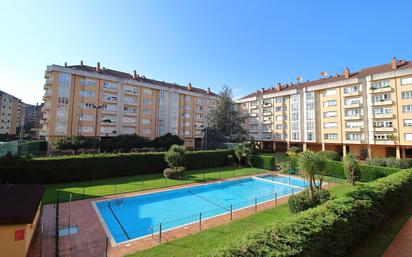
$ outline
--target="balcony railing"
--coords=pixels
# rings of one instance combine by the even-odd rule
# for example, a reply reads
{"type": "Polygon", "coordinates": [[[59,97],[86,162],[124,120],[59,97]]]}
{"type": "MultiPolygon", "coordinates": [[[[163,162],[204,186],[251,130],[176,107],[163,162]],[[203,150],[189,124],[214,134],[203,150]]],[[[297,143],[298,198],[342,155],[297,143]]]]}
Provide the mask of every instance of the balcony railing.
{"type": "Polygon", "coordinates": [[[392,91],[392,87],[388,86],[386,87],[377,88],[371,87],[370,89],[370,93],[376,94],[377,93],[390,92],[392,91]]]}
{"type": "Polygon", "coordinates": [[[377,101],[372,102],[372,106],[379,106],[388,105],[392,105],[393,103],[393,101],[389,99],[388,100],[384,99],[383,100],[377,101]]]}

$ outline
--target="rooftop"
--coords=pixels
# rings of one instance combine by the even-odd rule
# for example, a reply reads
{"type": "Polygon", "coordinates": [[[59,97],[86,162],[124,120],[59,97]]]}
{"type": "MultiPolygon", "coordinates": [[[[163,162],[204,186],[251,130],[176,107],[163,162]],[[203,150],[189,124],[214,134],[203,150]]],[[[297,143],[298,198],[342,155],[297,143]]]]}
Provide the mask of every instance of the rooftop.
{"type": "Polygon", "coordinates": [[[331,76],[323,78],[316,80],[293,84],[294,83],[286,84],[278,84],[274,87],[269,88],[267,89],[263,88],[252,93],[239,99],[244,99],[252,97],[263,94],[268,94],[282,91],[319,85],[335,82],[347,79],[356,78],[363,78],[369,75],[374,74],[388,72],[394,70],[412,68],[412,60],[406,61],[393,58],[391,63],[375,66],[370,67],[362,69],[356,72],[350,72],[348,68],[346,68],[343,74],[336,74],[335,76],[331,76]]]}
{"type": "Polygon", "coordinates": [[[28,224],[32,223],[34,219],[44,192],[44,187],[39,185],[29,185],[7,184],[0,184],[0,204],[1,208],[0,215],[0,225],[28,224]]]}
{"type": "Polygon", "coordinates": [[[206,90],[192,86],[190,83],[186,86],[179,85],[175,83],[171,83],[147,78],[139,75],[135,71],[133,75],[125,72],[100,67],[100,63],[98,63],[96,67],[88,66],[83,64],[82,60],[80,65],[72,65],[68,66],[65,64],[64,68],[68,68],[81,71],[98,74],[116,77],[116,78],[125,79],[135,80],[140,82],[149,83],[170,88],[174,88],[176,89],[189,91],[201,94],[209,95],[217,97],[218,95],[210,91],[210,87],[206,90]]]}

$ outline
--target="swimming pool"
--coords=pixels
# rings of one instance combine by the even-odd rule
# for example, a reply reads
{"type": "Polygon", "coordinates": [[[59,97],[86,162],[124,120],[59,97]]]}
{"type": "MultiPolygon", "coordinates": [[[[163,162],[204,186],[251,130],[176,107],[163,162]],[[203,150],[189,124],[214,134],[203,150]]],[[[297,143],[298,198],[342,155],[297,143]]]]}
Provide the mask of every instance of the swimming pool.
{"type": "Polygon", "coordinates": [[[285,176],[275,176],[267,175],[213,183],[209,184],[182,188],[110,200],[98,201],[94,202],[98,214],[113,243],[117,244],[143,237],[159,232],[161,223],[162,232],[168,230],[193,223],[198,222],[201,216],[203,220],[237,210],[268,201],[298,192],[303,190],[307,183],[303,179],[285,176]]]}

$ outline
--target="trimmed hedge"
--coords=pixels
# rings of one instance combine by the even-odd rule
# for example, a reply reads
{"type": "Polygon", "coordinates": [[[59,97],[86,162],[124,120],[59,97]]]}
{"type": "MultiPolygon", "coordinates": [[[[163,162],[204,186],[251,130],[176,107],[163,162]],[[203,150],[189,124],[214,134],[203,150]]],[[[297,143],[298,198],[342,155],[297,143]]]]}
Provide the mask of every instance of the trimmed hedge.
{"type": "MultiPolygon", "coordinates": [[[[369,182],[377,179],[383,177],[387,176],[400,170],[400,169],[396,168],[382,167],[378,166],[374,166],[363,164],[359,164],[360,172],[359,182],[360,181],[365,182],[369,182]]],[[[333,161],[327,161],[325,175],[340,178],[346,179],[344,172],[343,166],[343,162],[333,161]]]]}
{"type": "MultiPolygon", "coordinates": [[[[49,158],[27,159],[12,158],[8,160],[3,158],[0,162],[0,178],[2,182],[32,184],[40,184],[59,183],[97,179],[124,176],[160,173],[168,166],[164,159],[164,152],[157,152],[155,153],[139,153],[117,154],[103,154],[94,156],[88,155],[69,156],[49,158]]],[[[185,159],[185,167],[188,169],[194,169],[215,167],[228,165],[228,155],[233,154],[233,150],[210,150],[206,151],[199,151],[187,152],[185,159]]]]}
{"type": "Polygon", "coordinates": [[[366,158],[366,164],[374,166],[390,167],[392,168],[407,169],[412,168],[412,159],[410,158],[406,158],[398,159],[394,157],[382,158],[376,157],[366,158]]]}
{"type": "Polygon", "coordinates": [[[341,159],[340,155],[337,152],[333,151],[319,151],[315,153],[318,154],[316,155],[322,156],[330,160],[336,161],[340,161],[341,159]]]}
{"type": "Polygon", "coordinates": [[[269,170],[275,170],[275,162],[276,158],[273,156],[256,155],[252,155],[251,158],[251,163],[253,167],[258,168],[269,170]]]}
{"type": "Polygon", "coordinates": [[[410,201],[412,194],[412,170],[404,170],[370,183],[366,184],[345,197],[329,201],[322,205],[290,217],[289,219],[281,223],[275,223],[263,229],[248,234],[240,240],[225,248],[216,250],[204,256],[223,257],[282,256],[329,257],[347,256],[353,247],[365,239],[370,231],[392,214],[400,209],[404,203],[410,201]]]}

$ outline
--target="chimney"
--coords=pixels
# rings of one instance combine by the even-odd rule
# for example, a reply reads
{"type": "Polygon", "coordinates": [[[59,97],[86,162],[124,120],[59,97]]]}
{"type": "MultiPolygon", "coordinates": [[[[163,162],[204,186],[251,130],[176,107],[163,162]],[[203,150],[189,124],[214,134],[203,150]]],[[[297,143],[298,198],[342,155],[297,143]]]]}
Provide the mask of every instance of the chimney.
{"type": "Polygon", "coordinates": [[[64,67],[67,67],[67,62],[65,62],[64,65],[64,67]]]}
{"type": "Polygon", "coordinates": [[[135,69],[133,72],[133,79],[137,79],[139,77],[135,69]]]}
{"type": "Polygon", "coordinates": [[[264,92],[265,88],[261,88],[262,92],[263,94],[264,92]]]}
{"type": "Polygon", "coordinates": [[[96,71],[98,72],[102,69],[100,67],[100,62],[98,62],[96,67],[96,71]]]}
{"type": "Polygon", "coordinates": [[[397,61],[396,57],[393,57],[391,62],[391,66],[392,70],[398,69],[397,68],[397,61]]]}
{"type": "Polygon", "coordinates": [[[83,64],[83,60],[80,61],[80,66],[81,66],[85,65],[83,64]]]}
{"type": "Polygon", "coordinates": [[[187,88],[187,90],[192,90],[192,84],[190,83],[188,83],[187,88]]]}
{"type": "Polygon", "coordinates": [[[210,88],[209,86],[207,89],[207,94],[210,94],[211,93],[210,88]]]}
{"type": "Polygon", "coordinates": [[[343,73],[344,78],[347,79],[350,77],[350,72],[349,68],[345,68],[344,72],[343,73]]]}

